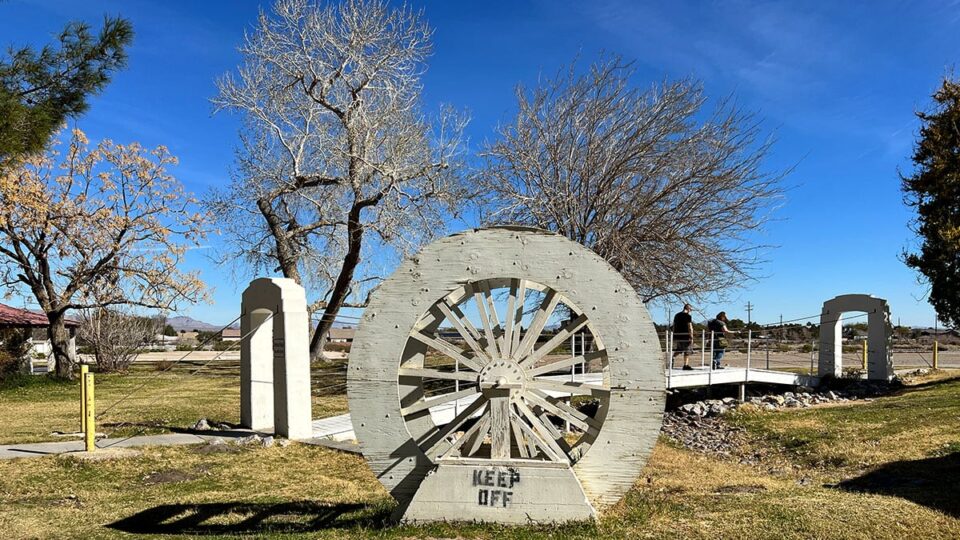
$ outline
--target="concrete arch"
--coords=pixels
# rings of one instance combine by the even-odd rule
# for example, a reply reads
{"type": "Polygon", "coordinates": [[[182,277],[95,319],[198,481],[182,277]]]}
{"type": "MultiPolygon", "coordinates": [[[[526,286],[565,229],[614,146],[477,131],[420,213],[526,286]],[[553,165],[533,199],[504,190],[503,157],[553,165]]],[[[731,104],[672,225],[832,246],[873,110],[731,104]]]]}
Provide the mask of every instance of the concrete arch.
{"type": "Polygon", "coordinates": [[[842,375],[842,314],[850,312],[868,312],[867,365],[867,378],[873,380],[888,380],[894,375],[892,361],[888,353],[888,347],[892,332],[889,306],[886,300],[865,294],[848,294],[838,296],[824,302],[820,321],[820,344],[818,368],[818,376],[832,375],[838,377],[842,375]]]}
{"type": "Polygon", "coordinates": [[[312,437],[309,350],[309,322],[304,289],[292,280],[281,278],[262,278],[252,281],[242,295],[241,335],[246,337],[241,344],[241,425],[256,430],[272,430],[290,439],[304,439],[312,437]]]}

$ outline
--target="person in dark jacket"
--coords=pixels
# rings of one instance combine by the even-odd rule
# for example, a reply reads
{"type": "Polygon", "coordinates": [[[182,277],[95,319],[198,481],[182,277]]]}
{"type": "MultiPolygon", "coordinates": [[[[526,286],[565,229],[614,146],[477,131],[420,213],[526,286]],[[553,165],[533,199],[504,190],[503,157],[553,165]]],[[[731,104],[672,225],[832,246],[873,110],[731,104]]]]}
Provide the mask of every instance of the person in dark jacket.
{"type": "Polygon", "coordinates": [[[711,333],[713,354],[712,361],[713,369],[722,369],[721,361],[728,345],[728,339],[732,332],[727,329],[726,323],[729,321],[724,311],[720,311],[715,318],[707,322],[707,330],[711,333]]]}
{"type": "Polygon", "coordinates": [[[672,328],[673,332],[673,359],[671,359],[671,367],[673,367],[674,361],[678,354],[683,354],[683,370],[690,370],[694,369],[688,364],[692,346],[693,330],[693,326],[691,313],[693,309],[690,304],[685,304],[683,310],[675,315],[672,328]]]}

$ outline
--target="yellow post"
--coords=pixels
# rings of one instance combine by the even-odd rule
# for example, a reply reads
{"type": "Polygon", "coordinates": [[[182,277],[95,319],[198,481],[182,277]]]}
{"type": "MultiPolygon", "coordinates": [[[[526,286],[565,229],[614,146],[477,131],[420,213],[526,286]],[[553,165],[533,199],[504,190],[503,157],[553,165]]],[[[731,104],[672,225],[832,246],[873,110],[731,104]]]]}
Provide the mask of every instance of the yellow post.
{"type": "Polygon", "coordinates": [[[862,369],[867,371],[868,348],[868,343],[865,338],[862,342],[862,369]]]}
{"type": "Polygon", "coordinates": [[[938,342],[935,340],[933,343],[933,369],[938,369],[938,342]]]}
{"type": "Polygon", "coordinates": [[[85,399],[85,450],[90,453],[96,449],[95,442],[95,402],[94,379],[94,373],[84,373],[85,399]]]}
{"type": "Polygon", "coordinates": [[[80,370],[81,393],[80,400],[80,423],[81,427],[80,431],[85,434],[86,430],[86,375],[89,371],[89,366],[84,363],[80,363],[80,370]]]}

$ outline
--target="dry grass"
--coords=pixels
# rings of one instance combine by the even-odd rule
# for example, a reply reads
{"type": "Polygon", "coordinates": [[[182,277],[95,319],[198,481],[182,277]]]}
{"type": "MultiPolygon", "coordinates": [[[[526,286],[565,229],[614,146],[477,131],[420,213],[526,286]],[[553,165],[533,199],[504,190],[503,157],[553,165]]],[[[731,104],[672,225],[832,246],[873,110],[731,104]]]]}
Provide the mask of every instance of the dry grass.
{"type": "MultiPolygon", "coordinates": [[[[97,414],[104,414],[98,421],[97,430],[109,436],[126,436],[142,433],[150,434],[166,432],[173,428],[187,428],[202,417],[218,422],[239,423],[239,380],[233,377],[193,376],[176,372],[162,373],[143,371],[125,375],[115,374],[96,374],[97,414]]],[[[8,444],[52,440],[51,432],[74,432],[79,430],[79,403],[80,387],[78,381],[61,382],[41,377],[29,377],[10,387],[0,389],[0,444],[8,444]]],[[[340,394],[313,397],[313,418],[346,413],[346,397],[340,394]]]]}
{"type": "MultiPolygon", "coordinates": [[[[0,462],[0,530],[5,538],[95,538],[143,536],[233,537],[239,535],[278,537],[299,533],[312,538],[745,538],[960,538],[960,478],[960,381],[937,376],[897,395],[862,404],[740,416],[733,420],[747,427],[764,457],[759,467],[692,453],[661,441],[636,487],[597,523],[533,527],[507,527],[470,524],[440,524],[420,528],[385,524],[393,503],[359,457],[298,444],[283,448],[248,448],[235,453],[204,453],[189,447],[146,449],[141,456],[122,460],[86,463],[61,456],[0,462]]],[[[182,398],[187,404],[166,403],[165,408],[140,410],[139,415],[150,418],[215,416],[203,407],[235,415],[236,396],[225,382],[210,381],[199,387],[212,395],[182,398]]],[[[45,392],[0,393],[2,421],[15,421],[16,411],[64,403],[47,395],[67,391],[54,387],[45,392]]],[[[345,403],[341,396],[314,405],[338,412],[345,403]]],[[[153,389],[165,396],[178,390],[172,379],[153,389]]],[[[124,413],[135,419],[138,410],[132,407],[124,413]]],[[[3,437],[13,436],[7,428],[0,428],[3,437]]]]}

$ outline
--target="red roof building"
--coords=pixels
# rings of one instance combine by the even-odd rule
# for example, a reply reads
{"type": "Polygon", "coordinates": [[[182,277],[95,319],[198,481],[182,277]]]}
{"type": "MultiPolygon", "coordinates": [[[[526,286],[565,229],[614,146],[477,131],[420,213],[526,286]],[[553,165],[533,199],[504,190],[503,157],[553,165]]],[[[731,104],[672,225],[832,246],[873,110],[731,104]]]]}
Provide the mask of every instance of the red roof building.
{"type": "MultiPolygon", "coordinates": [[[[0,303],[0,328],[9,327],[32,328],[49,326],[49,320],[45,314],[23,309],[16,308],[0,303]]],[[[80,322],[70,319],[66,319],[65,323],[67,327],[76,327],[80,325],[80,322]]]]}

